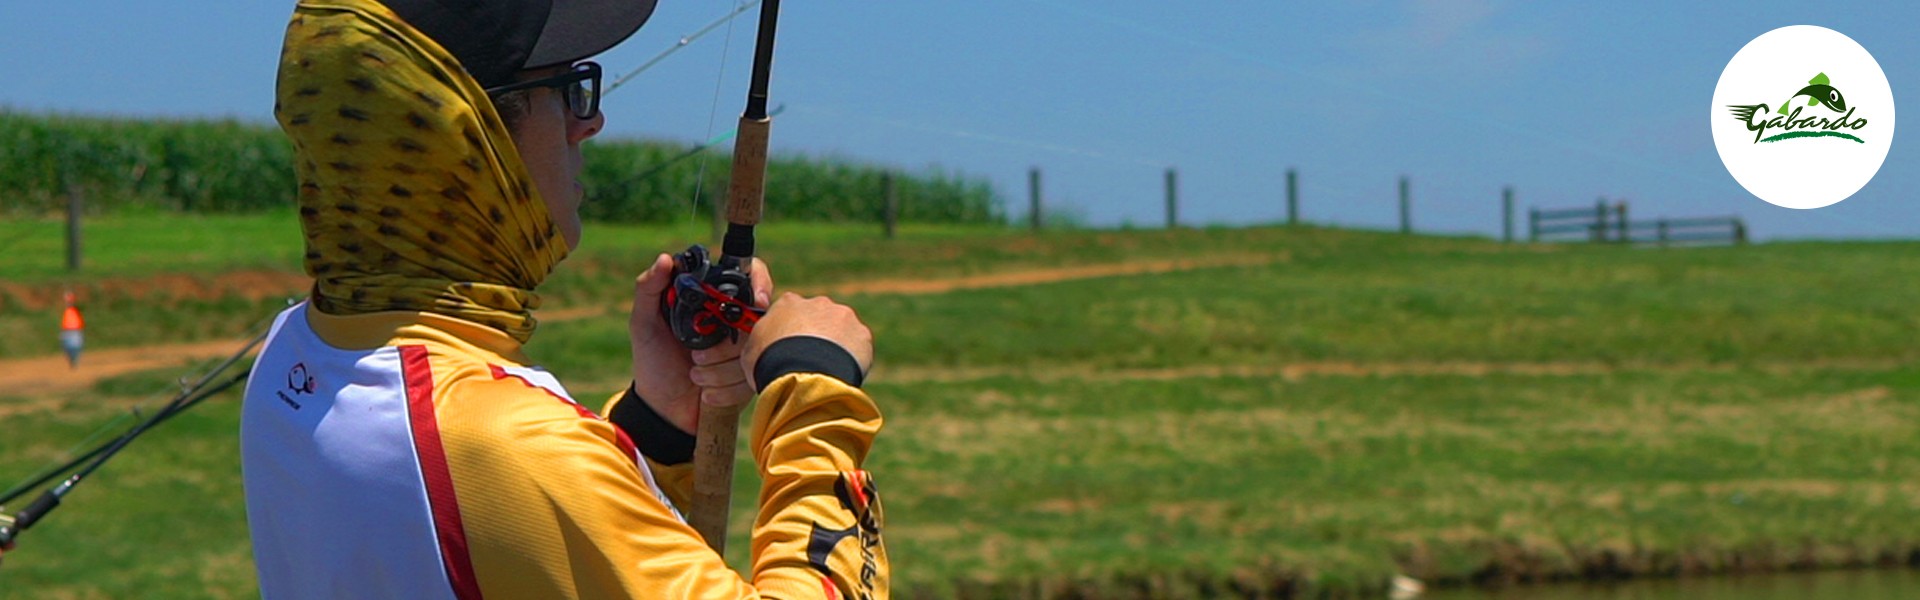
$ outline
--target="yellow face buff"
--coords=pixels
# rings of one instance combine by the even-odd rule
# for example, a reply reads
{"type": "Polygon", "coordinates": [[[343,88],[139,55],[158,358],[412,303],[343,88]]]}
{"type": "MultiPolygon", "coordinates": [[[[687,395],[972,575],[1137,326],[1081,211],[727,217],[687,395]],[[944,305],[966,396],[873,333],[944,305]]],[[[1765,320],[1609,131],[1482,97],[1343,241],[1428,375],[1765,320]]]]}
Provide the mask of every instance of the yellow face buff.
{"type": "Polygon", "coordinates": [[[395,310],[434,312],[498,328],[524,343],[533,333],[539,297],[532,291],[568,251],[490,99],[450,54],[374,0],[306,0],[299,3],[287,31],[277,82],[275,116],[295,147],[300,219],[306,238],[305,270],[315,278],[312,305],[325,313],[346,315],[395,310]]]}

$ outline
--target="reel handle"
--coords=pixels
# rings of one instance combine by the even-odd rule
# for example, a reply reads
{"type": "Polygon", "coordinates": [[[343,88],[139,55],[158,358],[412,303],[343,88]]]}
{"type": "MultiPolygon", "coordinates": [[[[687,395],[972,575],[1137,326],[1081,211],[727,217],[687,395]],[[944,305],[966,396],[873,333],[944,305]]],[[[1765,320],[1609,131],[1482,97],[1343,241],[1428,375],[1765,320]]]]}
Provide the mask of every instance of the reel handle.
{"type": "Polygon", "coordinates": [[[23,532],[34,524],[48,512],[60,505],[60,495],[54,491],[61,488],[55,488],[44,492],[25,508],[18,512],[12,518],[5,518],[8,522],[0,527],[0,545],[4,545],[13,541],[19,533],[23,532]]]}

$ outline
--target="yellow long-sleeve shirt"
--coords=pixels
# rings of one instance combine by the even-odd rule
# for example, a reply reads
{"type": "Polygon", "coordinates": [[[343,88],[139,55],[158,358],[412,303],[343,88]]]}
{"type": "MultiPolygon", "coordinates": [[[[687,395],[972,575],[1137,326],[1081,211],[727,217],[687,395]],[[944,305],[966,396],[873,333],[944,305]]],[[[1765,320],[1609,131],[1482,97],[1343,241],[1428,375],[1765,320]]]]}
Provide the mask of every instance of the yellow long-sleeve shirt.
{"type": "Polygon", "coordinates": [[[861,469],[882,416],[848,373],[830,343],[809,338],[777,344],[762,357],[760,379],[765,382],[747,439],[762,476],[761,505],[752,533],[752,571],[745,580],[725,565],[679,517],[673,502],[686,502],[691,476],[669,428],[630,395],[609,404],[610,421],[574,402],[553,377],[525,360],[516,341],[495,329],[444,316],[410,311],[334,317],[300,305],[282,314],[258,360],[246,393],[241,434],[248,516],[264,597],[539,598],[887,598],[888,562],[880,536],[883,519],[870,477],[861,469]],[[638,447],[667,448],[648,458],[638,447]]]}

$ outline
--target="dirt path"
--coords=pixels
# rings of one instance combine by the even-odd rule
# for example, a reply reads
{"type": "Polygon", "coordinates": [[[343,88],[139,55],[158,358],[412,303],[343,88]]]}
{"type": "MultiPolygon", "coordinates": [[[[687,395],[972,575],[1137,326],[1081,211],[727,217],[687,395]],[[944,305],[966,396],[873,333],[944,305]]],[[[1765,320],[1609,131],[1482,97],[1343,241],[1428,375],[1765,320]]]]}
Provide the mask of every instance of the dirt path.
{"type": "Polygon", "coordinates": [[[911,295],[944,293],[959,290],[1025,286],[1093,278],[1154,274],[1211,268],[1264,265],[1289,261],[1290,257],[1285,253],[1274,255],[1234,255],[1189,259],[1145,261],[1021,271],[1014,271],[941,279],[905,279],[862,281],[794,290],[805,295],[823,294],[830,295],[881,294],[911,295]]]}
{"type": "MultiPolygon", "coordinates": [[[[62,355],[0,361],[0,396],[31,397],[86,389],[102,379],[143,371],[190,365],[230,355],[244,345],[242,339],[85,351],[78,368],[69,369],[62,355]]],[[[899,294],[904,295],[944,293],[957,290],[1034,285],[1093,278],[1151,274],[1220,267],[1260,265],[1286,261],[1289,257],[1283,255],[1236,255],[1178,260],[1145,261],[1004,272],[951,278],[875,280],[799,288],[793,291],[808,295],[899,294]]],[[[284,291],[306,289],[305,281],[268,280],[263,274],[250,273],[228,278],[168,280],[176,291],[187,289],[197,294],[214,294],[233,289],[257,290],[270,288],[277,295],[284,291]]],[[[542,322],[555,323],[625,313],[625,306],[584,306],[544,311],[538,315],[542,322]]],[[[42,303],[58,300],[33,296],[30,301],[42,303]]]]}
{"type": "Polygon", "coordinates": [[[174,345],[94,350],[83,353],[78,368],[70,368],[64,355],[0,361],[0,395],[28,397],[87,388],[99,380],[136,372],[173,367],[183,368],[211,359],[228,357],[245,345],[245,340],[222,340],[174,345]]]}

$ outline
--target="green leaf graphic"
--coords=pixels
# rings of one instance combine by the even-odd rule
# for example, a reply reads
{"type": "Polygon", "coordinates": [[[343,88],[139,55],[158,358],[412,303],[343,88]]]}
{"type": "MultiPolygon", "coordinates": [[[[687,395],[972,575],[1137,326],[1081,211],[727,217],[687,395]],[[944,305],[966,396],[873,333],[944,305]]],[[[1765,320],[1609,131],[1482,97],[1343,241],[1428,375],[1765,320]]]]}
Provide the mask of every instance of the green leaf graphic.
{"type": "Polygon", "coordinates": [[[1808,82],[1813,85],[1829,85],[1831,80],[1822,72],[1808,82]]]}
{"type": "Polygon", "coordinates": [[[1819,103],[1817,98],[1810,97],[1807,106],[1811,107],[1816,105],[1819,103]]]}
{"type": "Polygon", "coordinates": [[[1791,103],[1789,100],[1789,102],[1783,103],[1777,112],[1778,114],[1785,115],[1789,114],[1788,108],[1791,103]]]}

